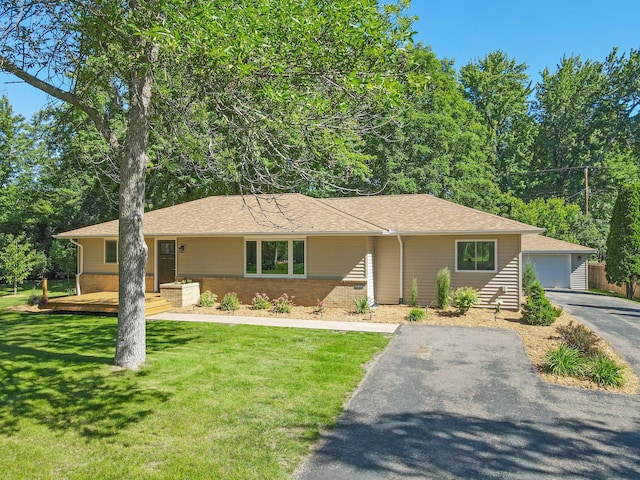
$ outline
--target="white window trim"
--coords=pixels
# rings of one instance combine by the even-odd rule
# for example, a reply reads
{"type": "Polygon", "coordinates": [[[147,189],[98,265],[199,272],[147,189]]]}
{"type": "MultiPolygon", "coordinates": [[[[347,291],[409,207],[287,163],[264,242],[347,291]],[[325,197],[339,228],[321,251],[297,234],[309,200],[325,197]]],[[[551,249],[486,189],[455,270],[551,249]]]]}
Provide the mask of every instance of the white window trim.
{"type": "Polygon", "coordinates": [[[474,238],[468,239],[459,239],[455,240],[454,252],[455,258],[455,273],[497,273],[498,259],[498,243],[497,239],[493,238],[482,238],[478,239],[474,238]],[[493,242],[494,246],[494,269],[490,270],[458,270],[458,244],[462,242],[468,243],[471,242],[493,242]]]}
{"type": "Polygon", "coordinates": [[[105,238],[103,242],[103,259],[104,265],[117,265],[119,264],[118,260],[119,258],[119,242],[117,238],[105,238]],[[107,262],[107,242],[115,242],[116,246],[116,261],[114,262],[107,262]]]}
{"type": "Polygon", "coordinates": [[[264,237],[244,237],[243,242],[244,253],[243,266],[244,277],[251,278],[287,278],[306,279],[308,270],[307,254],[308,242],[306,237],[264,237]],[[262,252],[261,241],[288,241],[288,274],[283,275],[269,274],[261,274],[262,262],[262,252]],[[304,241],[304,274],[293,274],[293,241],[304,241]],[[258,273],[246,273],[247,261],[247,251],[246,247],[248,241],[256,241],[256,269],[258,273]]]}

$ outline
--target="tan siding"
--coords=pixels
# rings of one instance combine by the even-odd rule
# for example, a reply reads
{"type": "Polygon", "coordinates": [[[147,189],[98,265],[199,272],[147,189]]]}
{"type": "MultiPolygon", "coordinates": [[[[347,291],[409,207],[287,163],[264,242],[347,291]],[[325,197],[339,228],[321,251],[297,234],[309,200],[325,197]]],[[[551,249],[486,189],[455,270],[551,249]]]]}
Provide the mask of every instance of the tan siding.
{"type": "Polygon", "coordinates": [[[375,264],[374,262],[375,296],[376,302],[380,304],[397,304],[399,300],[399,278],[400,274],[399,253],[399,243],[397,237],[377,237],[375,240],[375,264]]]}
{"type": "Polygon", "coordinates": [[[147,260],[146,269],[147,274],[153,274],[155,269],[155,243],[154,238],[144,238],[148,248],[148,256],[147,260]]]}
{"type": "Polygon", "coordinates": [[[178,239],[177,247],[184,245],[184,253],[177,253],[177,277],[222,276],[244,276],[244,239],[240,237],[223,237],[219,238],[209,237],[187,237],[178,239]]]}
{"type": "Polygon", "coordinates": [[[365,259],[367,251],[367,237],[344,237],[320,236],[320,237],[307,237],[307,252],[308,278],[332,278],[344,280],[366,280],[366,266],[365,259]]]}
{"type": "Polygon", "coordinates": [[[497,272],[484,273],[478,272],[455,272],[455,241],[467,239],[484,239],[477,236],[423,236],[403,237],[405,258],[404,298],[410,299],[412,279],[416,278],[418,282],[419,302],[435,305],[436,295],[436,276],[439,268],[448,267],[451,273],[451,291],[462,286],[469,286],[479,290],[480,306],[492,306],[500,299],[505,308],[514,309],[519,308],[519,265],[520,235],[498,235],[485,238],[497,240],[498,257],[497,272]],[[507,287],[507,293],[503,292],[502,287],[507,287]]]}
{"type": "Polygon", "coordinates": [[[369,299],[370,304],[375,303],[375,295],[374,266],[374,258],[375,242],[373,237],[368,237],[366,242],[367,248],[366,260],[365,261],[366,266],[367,288],[367,295],[369,299]]]}
{"type": "Polygon", "coordinates": [[[79,242],[83,247],[84,272],[89,273],[118,273],[118,264],[105,264],[104,261],[105,257],[104,242],[104,238],[89,238],[87,239],[81,239],[79,242]]]}
{"type": "Polygon", "coordinates": [[[570,288],[576,290],[583,290],[587,289],[587,279],[588,275],[587,270],[587,263],[588,255],[584,254],[571,254],[571,265],[570,288]],[[580,257],[580,260],[577,258],[580,257]]]}

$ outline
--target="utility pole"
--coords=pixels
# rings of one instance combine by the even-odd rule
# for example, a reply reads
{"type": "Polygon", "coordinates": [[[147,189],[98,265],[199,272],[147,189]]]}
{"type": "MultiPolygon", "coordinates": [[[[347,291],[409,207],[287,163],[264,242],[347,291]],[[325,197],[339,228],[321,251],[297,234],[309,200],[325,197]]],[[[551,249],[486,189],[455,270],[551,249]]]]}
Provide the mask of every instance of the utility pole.
{"type": "Polygon", "coordinates": [[[585,215],[588,216],[589,214],[589,191],[588,174],[589,166],[585,166],[584,170],[585,178],[585,215]]]}

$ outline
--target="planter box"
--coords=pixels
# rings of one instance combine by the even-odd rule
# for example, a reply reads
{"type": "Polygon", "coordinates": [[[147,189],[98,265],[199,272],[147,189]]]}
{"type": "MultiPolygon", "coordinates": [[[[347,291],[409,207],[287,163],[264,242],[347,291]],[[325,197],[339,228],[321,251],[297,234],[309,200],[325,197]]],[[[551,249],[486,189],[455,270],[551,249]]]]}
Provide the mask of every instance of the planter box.
{"type": "Polygon", "coordinates": [[[162,298],[171,303],[173,307],[178,308],[194,305],[199,302],[200,294],[200,285],[197,281],[190,283],[176,283],[160,284],[160,294],[162,298]]]}

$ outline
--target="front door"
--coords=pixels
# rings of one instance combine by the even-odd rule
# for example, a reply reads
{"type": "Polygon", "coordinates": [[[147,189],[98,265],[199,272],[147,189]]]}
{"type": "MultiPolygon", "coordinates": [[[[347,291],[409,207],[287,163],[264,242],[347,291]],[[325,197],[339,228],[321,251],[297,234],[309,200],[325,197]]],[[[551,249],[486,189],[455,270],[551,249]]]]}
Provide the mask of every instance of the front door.
{"type": "Polygon", "coordinates": [[[158,240],[158,278],[159,284],[170,283],[175,281],[175,258],[176,242],[173,240],[158,240]]]}

